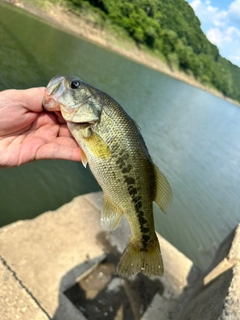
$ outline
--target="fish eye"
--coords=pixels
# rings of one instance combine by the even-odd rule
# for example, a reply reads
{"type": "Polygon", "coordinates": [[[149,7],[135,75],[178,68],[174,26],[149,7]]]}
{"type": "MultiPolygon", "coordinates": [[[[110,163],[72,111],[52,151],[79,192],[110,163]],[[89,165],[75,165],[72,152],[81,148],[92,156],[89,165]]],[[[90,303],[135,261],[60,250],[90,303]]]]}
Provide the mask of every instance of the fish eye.
{"type": "Polygon", "coordinates": [[[80,87],[81,84],[79,80],[74,80],[70,83],[70,87],[73,89],[78,89],[76,88],[80,87]]]}

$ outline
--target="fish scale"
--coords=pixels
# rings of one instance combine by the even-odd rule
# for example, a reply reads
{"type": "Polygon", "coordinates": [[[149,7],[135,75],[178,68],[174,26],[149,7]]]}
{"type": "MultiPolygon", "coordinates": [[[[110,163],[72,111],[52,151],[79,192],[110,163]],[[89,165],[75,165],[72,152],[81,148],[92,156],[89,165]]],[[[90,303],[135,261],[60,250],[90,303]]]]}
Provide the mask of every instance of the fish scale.
{"type": "Polygon", "coordinates": [[[63,117],[66,121],[69,129],[82,150],[83,162],[88,163],[91,170],[103,190],[103,202],[101,214],[101,225],[107,230],[113,230],[117,228],[124,213],[130,225],[132,235],[129,243],[125,249],[118,265],[118,273],[124,277],[129,277],[141,271],[149,276],[161,276],[164,270],[159,243],[155,232],[153,214],[153,208],[152,201],[156,202],[162,211],[166,212],[172,200],[172,193],[171,188],[165,177],[153,163],[139,129],[133,120],[113,98],[76,77],[68,77],[56,76],[48,84],[44,101],[44,108],[49,111],[61,111],[63,117]]]}

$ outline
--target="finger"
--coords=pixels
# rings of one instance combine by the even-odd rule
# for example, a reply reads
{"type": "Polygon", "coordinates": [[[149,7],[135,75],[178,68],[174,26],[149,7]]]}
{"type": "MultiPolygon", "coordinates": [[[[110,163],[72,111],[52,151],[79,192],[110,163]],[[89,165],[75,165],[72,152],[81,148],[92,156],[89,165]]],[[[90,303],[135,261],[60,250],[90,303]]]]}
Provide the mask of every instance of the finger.
{"type": "Polygon", "coordinates": [[[72,137],[70,138],[74,139],[71,132],[69,130],[66,124],[64,125],[65,124],[61,125],[60,126],[60,127],[58,135],[60,137],[72,137]]]}
{"type": "Polygon", "coordinates": [[[1,92],[1,96],[6,100],[7,100],[9,105],[12,104],[12,105],[21,106],[29,111],[40,112],[43,110],[42,103],[45,92],[45,88],[43,87],[36,87],[38,88],[33,88],[22,90],[17,90],[13,89],[5,90],[1,92]]]}
{"type": "Polygon", "coordinates": [[[61,120],[65,122],[63,123],[59,123],[59,119],[55,113],[51,112],[52,113],[48,112],[48,113],[43,112],[38,114],[38,118],[36,120],[33,124],[31,128],[31,129],[35,129],[35,130],[40,128],[45,131],[48,130],[55,129],[53,130],[58,130],[58,134],[57,135],[61,137],[73,137],[70,131],[69,130],[65,120],[61,120]],[[45,126],[49,126],[49,128],[47,130],[45,126]]]}
{"type": "Polygon", "coordinates": [[[43,109],[42,103],[45,92],[45,87],[38,87],[36,88],[32,88],[24,90],[18,90],[18,93],[19,97],[22,101],[22,106],[31,111],[37,112],[41,112],[43,109]]]}
{"type": "Polygon", "coordinates": [[[58,137],[55,139],[54,139],[53,143],[57,144],[61,146],[67,146],[73,148],[78,148],[79,150],[80,146],[77,143],[72,137],[67,137],[67,136],[65,137],[58,137]]]}
{"type": "Polygon", "coordinates": [[[81,152],[79,147],[74,147],[74,148],[69,146],[61,145],[54,143],[49,143],[51,144],[46,144],[40,147],[37,152],[36,156],[36,160],[45,159],[61,159],[66,160],[81,161],[81,152]]]}

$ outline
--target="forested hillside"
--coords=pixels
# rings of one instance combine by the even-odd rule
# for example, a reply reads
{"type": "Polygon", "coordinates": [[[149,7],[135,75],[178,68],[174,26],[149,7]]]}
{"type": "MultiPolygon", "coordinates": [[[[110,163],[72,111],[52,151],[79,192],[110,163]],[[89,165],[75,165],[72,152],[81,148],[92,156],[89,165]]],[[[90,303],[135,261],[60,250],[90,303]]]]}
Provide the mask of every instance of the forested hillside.
{"type": "Polygon", "coordinates": [[[227,96],[240,102],[240,91],[239,87],[240,79],[240,69],[229,61],[221,57],[217,47],[208,41],[201,29],[199,20],[196,16],[193,10],[185,0],[134,0],[130,1],[124,0],[61,0],[68,4],[74,10],[78,10],[82,11],[91,8],[98,13],[102,23],[109,22],[124,29],[135,42],[140,46],[146,46],[156,54],[163,55],[171,68],[177,68],[189,74],[191,74],[200,82],[208,86],[215,88],[227,96]]]}

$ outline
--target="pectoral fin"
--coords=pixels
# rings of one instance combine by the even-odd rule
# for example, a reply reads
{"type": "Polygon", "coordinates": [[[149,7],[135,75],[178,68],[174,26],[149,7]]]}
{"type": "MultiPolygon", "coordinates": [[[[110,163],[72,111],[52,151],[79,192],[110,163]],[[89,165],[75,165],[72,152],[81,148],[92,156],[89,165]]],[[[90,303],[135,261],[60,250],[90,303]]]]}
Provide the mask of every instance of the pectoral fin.
{"type": "Polygon", "coordinates": [[[155,198],[154,200],[161,210],[165,213],[166,213],[172,201],[172,190],[166,178],[160,170],[154,165],[155,178],[156,184],[155,188],[156,188],[155,194],[155,198]]]}
{"type": "Polygon", "coordinates": [[[109,231],[113,230],[117,228],[121,220],[123,212],[122,214],[121,210],[116,207],[104,196],[103,198],[103,202],[101,214],[101,224],[104,229],[109,231]]]}
{"type": "Polygon", "coordinates": [[[94,155],[99,158],[104,159],[111,157],[111,153],[109,148],[105,141],[103,140],[101,136],[100,136],[96,133],[92,131],[90,136],[89,137],[85,137],[85,141],[87,144],[89,148],[94,155]]]}
{"type": "Polygon", "coordinates": [[[88,161],[86,156],[83,150],[80,148],[80,155],[83,166],[86,168],[88,161]]]}

